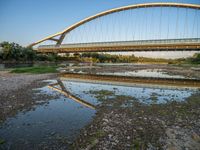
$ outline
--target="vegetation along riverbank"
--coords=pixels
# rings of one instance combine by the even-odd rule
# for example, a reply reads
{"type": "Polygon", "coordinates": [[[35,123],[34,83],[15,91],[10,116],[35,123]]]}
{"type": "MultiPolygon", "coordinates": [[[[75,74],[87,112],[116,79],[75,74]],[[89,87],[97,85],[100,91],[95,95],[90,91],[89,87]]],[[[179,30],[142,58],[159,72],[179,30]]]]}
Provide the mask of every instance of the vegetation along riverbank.
{"type": "Polygon", "coordinates": [[[66,54],[60,55],[52,53],[50,54],[44,54],[38,53],[34,50],[31,48],[23,47],[15,43],[4,42],[0,43],[0,62],[3,63],[24,63],[28,62],[28,63],[40,61],[57,62],[68,61],[79,62],[83,62],[104,63],[156,63],[177,64],[200,64],[200,53],[194,54],[194,56],[189,58],[171,59],[151,58],[141,57],[137,57],[133,55],[128,56],[124,55],[115,55],[100,53],[84,53],[78,54],[76,53],[72,55],[66,54]]]}

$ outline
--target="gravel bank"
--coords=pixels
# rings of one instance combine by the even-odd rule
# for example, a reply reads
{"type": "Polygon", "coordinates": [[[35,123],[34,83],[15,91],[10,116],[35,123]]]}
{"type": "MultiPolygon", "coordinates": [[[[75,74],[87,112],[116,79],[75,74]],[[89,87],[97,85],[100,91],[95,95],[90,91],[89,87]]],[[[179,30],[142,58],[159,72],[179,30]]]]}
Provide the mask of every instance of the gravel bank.
{"type": "MultiPolygon", "coordinates": [[[[84,149],[96,149],[100,150],[104,149],[115,150],[128,149],[155,150],[159,149],[172,150],[181,150],[185,149],[192,150],[199,150],[200,146],[200,93],[197,93],[188,98],[187,98],[185,102],[172,102],[165,104],[158,104],[146,105],[141,103],[136,100],[129,101],[134,98],[123,96],[117,96],[116,98],[111,95],[111,99],[107,98],[104,100],[102,105],[97,108],[97,114],[94,119],[92,123],[85,128],[77,139],[74,143],[72,149],[76,149],[78,147],[84,149]],[[133,107],[121,107],[127,102],[131,102],[133,107]]],[[[96,96],[101,98],[106,96],[100,93],[96,96]]]]}
{"type": "Polygon", "coordinates": [[[32,89],[41,87],[45,85],[46,83],[40,81],[44,80],[56,78],[58,76],[55,74],[40,74],[36,75],[28,74],[12,74],[7,71],[0,71],[0,96],[1,94],[0,101],[0,121],[4,121],[7,117],[15,115],[17,112],[25,109],[29,109],[35,104],[37,103],[35,102],[41,98],[38,98],[35,100],[33,95],[34,93],[32,89]]]}

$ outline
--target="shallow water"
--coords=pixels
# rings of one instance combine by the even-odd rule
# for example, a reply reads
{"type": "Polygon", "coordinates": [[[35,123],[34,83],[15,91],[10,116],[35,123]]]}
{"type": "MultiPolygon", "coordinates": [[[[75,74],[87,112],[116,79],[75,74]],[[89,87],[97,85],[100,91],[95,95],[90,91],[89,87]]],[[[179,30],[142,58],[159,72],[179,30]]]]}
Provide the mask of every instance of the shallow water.
{"type": "MultiPolygon", "coordinates": [[[[94,116],[97,111],[89,108],[84,105],[64,96],[58,92],[51,89],[46,86],[46,87],[41,88],[39,94],[45,94],[54,96],[59,94],[58,98],[50,100],[49,102],[44,104],[40,104],[36,106],[31,110],[18,113],[15,117],[9,118],[0,126],[0,138],[4,139],[7,143],[3,144],[4,148],[8,148],[12,149],[23,148],[28,149],[32,147],[41,147],[45,145],[49,145],[57,141],[63,144],[67,143],[75,138],[79,134],[80,130],[90,122],[94,116]]],[[[83,100],[96,106],[96,107],[104,105],[107,106],[113,106],[113,99],[117,101],[117,96],[125,97],[129,97],[129,101],[133,100],[146,105],[157,104],[163,104],[174,101],[180,102],[185,100],[189,97],[194,93],[200,91],[197,89],[184,89],[154,88],[146,87],[124,86],[112,85],[78,82],[63,80],[63,84],[69,92],[83,100]],[[110,103],[105,102],[106,100],[110,103]],[[102,101],[103,98],[105,101],[102,101]]],[[[127,104],[125,101],[116,106],[118,107],[135,107],[132,105],[127,104]]],[[[51,83],[56,83],[56,81],[52,80],[51,83]]],[[[56,87],[60,89],[58,85],[56,87]]]]}
{"type": "Polygon", "coordinates": [[[189,77],[185,75],[181,75],[169,74],[166,69],[148,69],[148,63],[145,69],[142,69],[143,66],[145,66],[145,64],[128,64],[124,63],[120,64],[106,63],[88,64],[79,64],[75,65],[75,64],[69,66],[73,68],[63,68],[65,73],[71,73],[85,74],[89,74],[108,75],[120,76],[131,77],[138,77],[155,78],[174,79],[195,79],[197,78],[191,77],[189,77]],[[108,67],[110,66],[110,70],[111,71],[107,70],[100,72],[98,70],[94,69],[95,65],[97,67],[107,66],[108,67]],[[125,71],[123,70],[124,68],[122,67],[122,69],[123,71],[120,70],[120,66],[131,66],[136,68],[135,69],[134,71],[125,71]],[[119,66],[119,69],[115,71],[112,71],[112,67],[111,66],[119,66]],[[86,69],[82,66],[85,66],[87,67],[87,70],[83,70],[86,69]],[[138,66],[139,68],[141,65],[141,67],[138,71],[138,66]],[[83,67],[81,69],[80,66],[81,66],[83,67]]]}
{"type": "MultiPolygon", "coordinates": [[[[15,117],[10,118],[6,120],[4,124],[0,126],[0,138],[4,139],[7,143],[3,147],[14,149],[23,148],[28,149],[34,147],[41,147],[38,145],[47,145],[48,143],[52,143],[56,141],[61,142],[68,142],[73,140],[78,134],[80,129],[81,129],[89,122],[90,122],[95,113],[95,110],[83,107],[79,104],[61,95],[58,99],[54,99],[45,104],[35,106],[33,110],[18,113],[15,117]]],[[[55,94],[55,92],[45,87],[41,89],[41,93],[51,94],[55,94]]]]}
{"type": "Polygon", "coordinates": [[[155,103],[154,99],[152,102],[152,95],[157,97],[156,105],[157,104],[166,103],[171,101],[175,101],[179,102],[184,101],[187,97],[191,96],[194,92],[198,92],[198,89],[180,89],[158,88],[143,87],[125,86],[110,85],[102,84],[88,83],[80,82],[68,81],[64,81],[63,83],[68,90],[81,98],[86,100],[91,103],[95,105],[100,104],[99,100],[95,98],[95,94],[90,94],[94,92],[91,91],[103,91],[101,90],[107,91],[111,91],[115,94],[110,96],[118,96],[122,95],[126,96],[130,96],[136,99],[140,102],[146,104],[150,104],[155,103]]]}
{"type": "Polygon", "coordinates": [[[186,79],[187,77],[179,75],[171,75],[167,74],[167,72],[161,69],[143,69],[145,70],[130,71],[122,72],[118,72],[108,73],[110,72],[103,73],[99,73],[97,74],[104,75],[109,75],[124,76],[140,77],[146,77],[161,78],[177,79],[186,79]]]}

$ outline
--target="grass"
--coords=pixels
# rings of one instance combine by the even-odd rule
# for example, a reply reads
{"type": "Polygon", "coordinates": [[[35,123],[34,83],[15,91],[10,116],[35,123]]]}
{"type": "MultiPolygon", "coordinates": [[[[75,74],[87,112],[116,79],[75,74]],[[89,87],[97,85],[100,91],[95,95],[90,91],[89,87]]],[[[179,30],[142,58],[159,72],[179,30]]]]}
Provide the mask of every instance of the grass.
{"type": "Polygon", "coordinates": [[[58,68],[55,66],[39,66],[35,67],[30,67],[16,68],[12,70],[11,69],[11,73],[25,73],[38,74],[51,73],[55,73],[59,72],[56,70],[58,68]]]}

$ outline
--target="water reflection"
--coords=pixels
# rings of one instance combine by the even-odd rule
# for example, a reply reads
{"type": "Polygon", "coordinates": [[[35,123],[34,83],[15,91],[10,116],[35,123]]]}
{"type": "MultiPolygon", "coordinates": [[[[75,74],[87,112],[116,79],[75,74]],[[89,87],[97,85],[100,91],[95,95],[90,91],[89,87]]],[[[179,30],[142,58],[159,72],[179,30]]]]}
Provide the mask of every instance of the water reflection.
{"type": "Polygon", "coordinates": [[[101,84],[91,83],[77,82],[66,80],[68,81],[63,81],[63,83],[68,90],[69,91],[82,99],[87,99],[87,101],[95,105],[101,104],[98,98],[97,99],[93,91],[96,91],[98,93],[97,91],[111,91],[115,94],[111,95],[112,96],[117,96],[123,95],[130,96],[136,99],[140,102],[146,104],[151,104],[152,102],[155,103],[155,102],[152,97],[157,97],[156,105],[157,104],[166,103],[171,101],[175,101],[179,102],[183,101],[188,97],[192,95],[193,93],[198,91],[198,89],[187,89],[185,88],[181,89],[179,88],[175,89],[171,89],[168,87],[164,88],[148,87],[143,87],[127,86],[111,85],[101,84]]]}
{"type": "Polygon", "coordinates": [[[52,84],[48,86],[49,88],[59,92],[60,93],[61,93],[67,97],[75,101],[76,102],[80,103],[80,104],[92,109],[95,109],[95,106],[91,104],[86,101],[81,99],[78,97],[77,97],[69,92],[70,91],[67,91],[61,80],[57,80],[57,84],[52,84]],[[60,88],[60,89],[57,87],[54,86],[59,86],[60,88]]]}
{"type": "MultiPolygon", "coordinates": [[[[186,79],[187,77],[180,75],[171,75],[167,74],[167,72],[161,69],[146,69],[144,70],[129,71],[123,72],[115,72],[111,73],[107,72],[103,73],[98,73],[96,74],[105,75],[109,75],[124,76],[140,77],[146,77],[161,78],[177,79],[186,79]]],[[[192,78],[187,78],[190,79],[194,79],[192,78]]]]}
{"type": "Polygon", "coordinates": [[[69,73],[84,74],[104,75],[120,76],[125,77],[139,77],[152,78],[171,79],[199,79],[199,77],[194,74],[199,74],[196,72],[194,73],[194,69],[188,70],[191,70],[187,72],[187,70],[184,72],[180,70],[185,69],[187,68],[182,68],[180,67],[176,68],[172,66],[162,65],[158,65],[138,64],[114,64],[110,63],[112,64],[86,64],[70,65],[67,67],[62,67],[61,72],[69,73]]]}
{"type": "Polygon", "coordinates": [[[134,102],[138,102],[145,105],[158,104],[165,104],[174,101],[181,102],[185,100],[193,94],[200,91],[198,89],[174,88],[172,89],[168,88],[142,87],[130,86],[114,85],[91,83],[77,81],[72,81],[68,79],[61,80],[48,80],[52,82],[47,86],[40,88],[40,94],[54,95],[59,94],[59,98],[51,100],[47,103],[35,106],[34,109],[23,113],[22,112],[18,113],[15,117],[7,119],[0,127],[0,138],[5,139],[6,143],[0,146],[0,148],[11,149],[29,149],[33,148],[38,149],[42,147],[54,145],[56,143],[65,144],[74,139],[79,133],[81,129],[91,121],[96,112],[95,109],[102,106],[107,107],[123,107],[125,108],[134,107],[134,102]]]}
{"type": "MultiPolygon", "coordinates": [[[[87,107],[83,107],[81,104],[71,100],[71,99],[60,94],[59,98],[51,100],[47,103],[42,105],[37,105],[31,110],[27,112],[22,112],[18,113],[15,117],[9,118],[0,126],[0,138],[4,139],[7,143],[0,145],[0,149],[38,149],[42,147],[53,147],[55,143],[60,145],[70,143],[79,133],[80,129],[81,129],[90,122],[96,111],[87,107]]],[[[40,93],[51,95],[55,95],[58,93],[50,89],[47,86],[40,89],[40,93]]]]}

